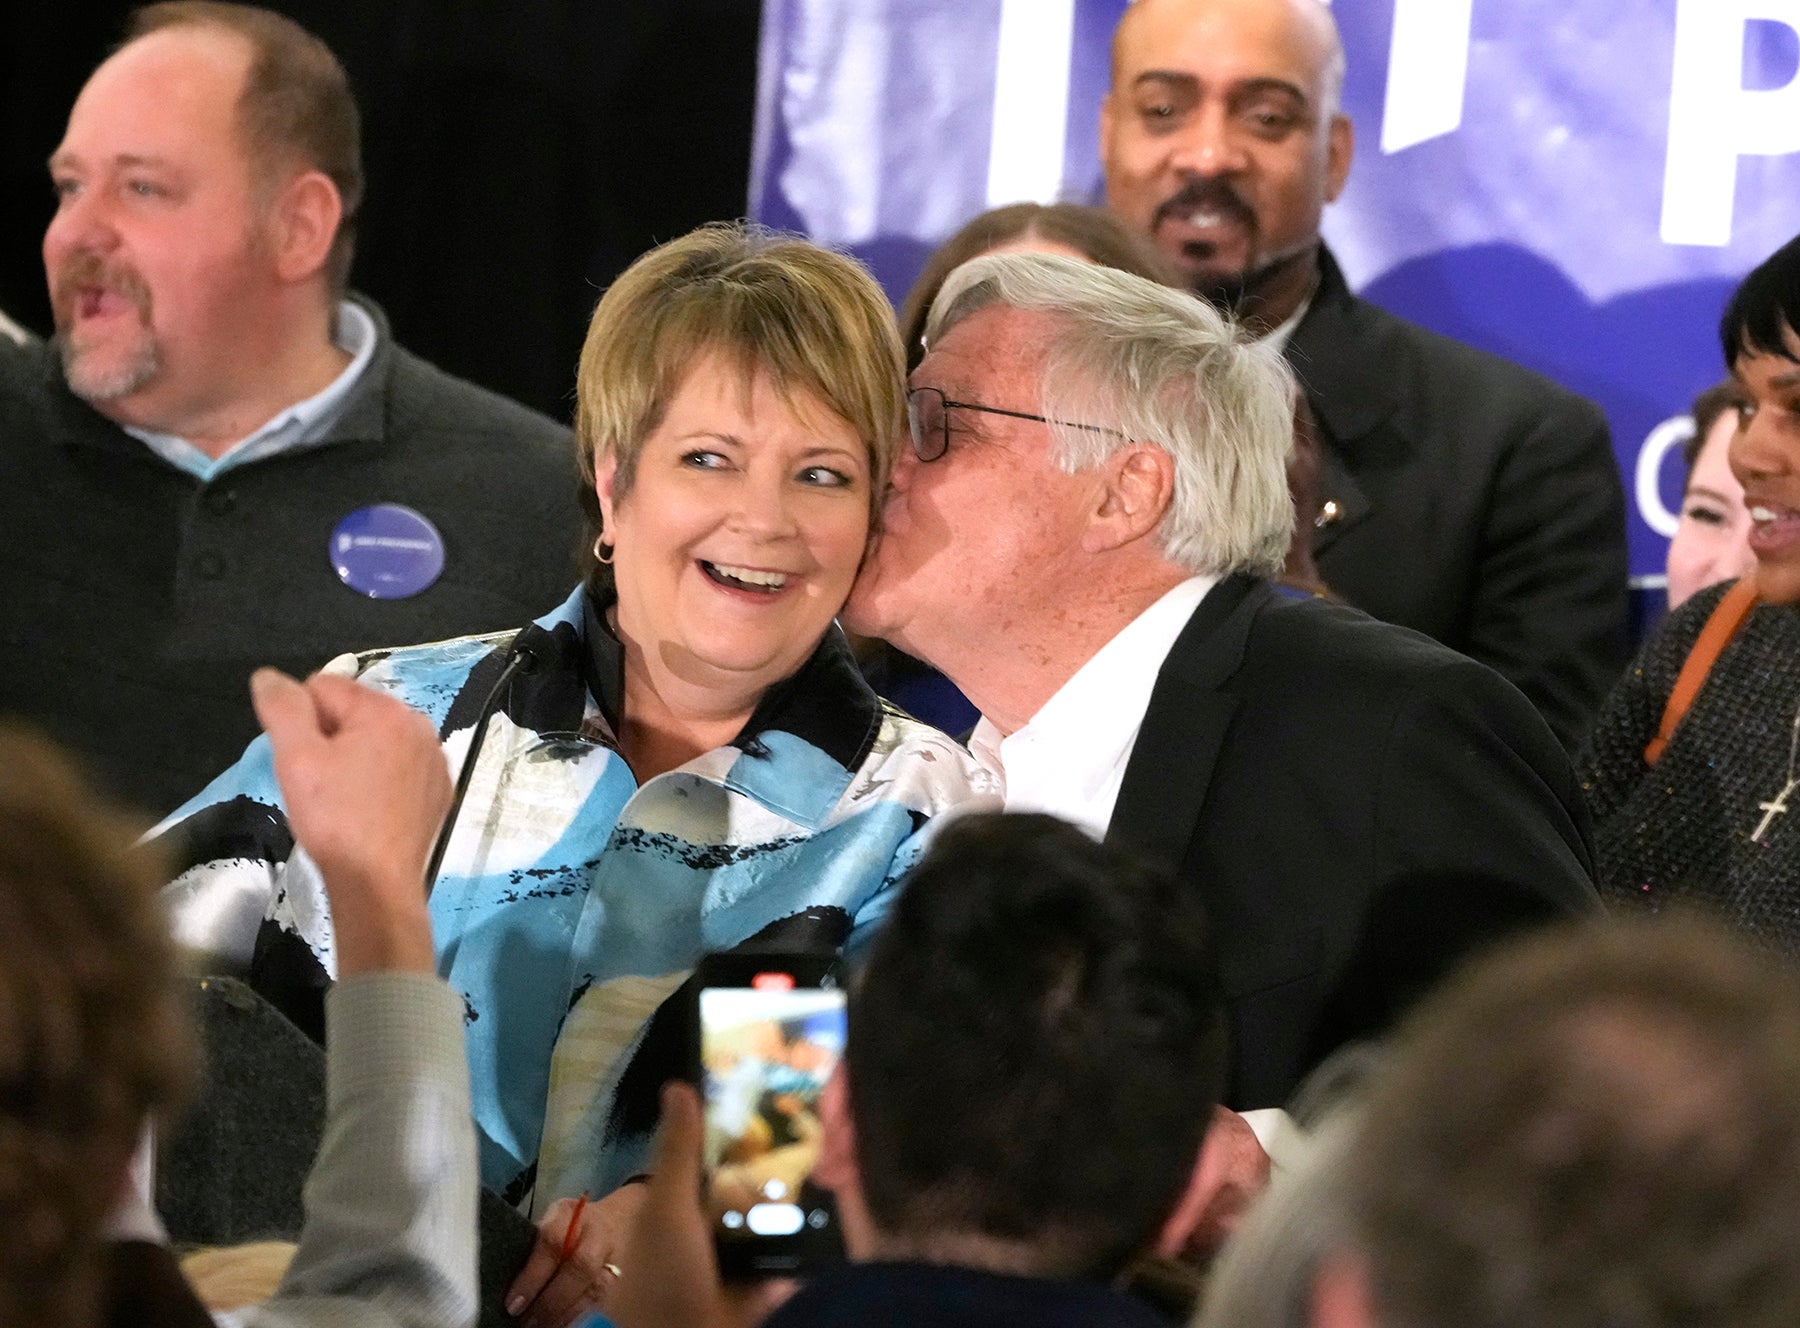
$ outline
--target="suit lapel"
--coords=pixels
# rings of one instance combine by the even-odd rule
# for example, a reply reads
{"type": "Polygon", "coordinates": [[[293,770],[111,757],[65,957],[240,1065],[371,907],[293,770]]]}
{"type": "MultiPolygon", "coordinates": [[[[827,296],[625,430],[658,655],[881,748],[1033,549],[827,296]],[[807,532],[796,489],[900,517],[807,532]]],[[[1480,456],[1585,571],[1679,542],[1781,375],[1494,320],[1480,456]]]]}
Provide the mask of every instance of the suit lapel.
{"type": "Polygon", "coordinates": [[[1242,662],[1250,624],[1271,593],[1266,584],[1243,573],[1225,578],[1207,594],[1173,646],[1158,675],[1125,774],[1106,838],[1109,843],[1123,844],[1174,867],[1182,861],[1195,828],[1221,744],[1240,701],[1225,685],[1242,662]]]}
{"type": "Polygon", "coordinates": [[[1371,503],[1347,464],[1361,438],[1387,420],[1398,402],[1388,388],[1394,366],[1381,364],[1375,349],[1369,345],[1363,313],[1329,250],[1320,246],[1320,281],[1309,309],[1285,347],[1285,355],[1302,388],[1316,420],[1320,444],[1320,498],[1325,505],[1314,539],[1314,553],[1322,553],[1346,530],[1368,515],[1371,503]]]}

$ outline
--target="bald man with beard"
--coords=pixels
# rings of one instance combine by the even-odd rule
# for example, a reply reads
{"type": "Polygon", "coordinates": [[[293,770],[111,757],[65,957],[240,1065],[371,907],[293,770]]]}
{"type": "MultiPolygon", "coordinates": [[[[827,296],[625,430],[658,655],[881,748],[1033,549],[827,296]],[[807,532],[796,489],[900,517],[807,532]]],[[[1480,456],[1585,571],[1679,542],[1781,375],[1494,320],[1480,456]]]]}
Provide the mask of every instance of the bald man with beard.
{"type": "Polygon", "coordinates": [[[1514,364],[1427,331],[1355,297],[1319,232],[1323,211],[1345,188],[1354,155],[1355,131],[1340,106],[1345,57],[1330,9],[1315,0],[1135,0],[1114,35],[1111,87],[1101,111],[1100,148],[1108,206],[1174,261],[1195,294],[1236,315],[1288,358],[1319,426],[1321,509],[1313,544],[1319,572],[1335,593],[1378,618],[1414,628],[1495,669],[1527,694],[1566,746],[1573,748],[1626,661],[1629,603],[1622,489],[1604,418],[1593,404],[1514,364]]]}

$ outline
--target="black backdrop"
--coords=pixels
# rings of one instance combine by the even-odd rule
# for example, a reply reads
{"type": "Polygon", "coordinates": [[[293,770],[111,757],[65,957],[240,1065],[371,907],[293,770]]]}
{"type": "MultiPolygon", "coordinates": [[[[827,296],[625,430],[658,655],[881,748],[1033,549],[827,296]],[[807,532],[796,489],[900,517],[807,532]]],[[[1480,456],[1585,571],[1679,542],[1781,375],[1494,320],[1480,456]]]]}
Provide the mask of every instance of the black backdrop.
{"type": "MultiPolygon", "coordinates": [[[[439,364],[556,416],[569,417],[575,358],[598,292],[641,251],[707,220],[737,217],[745,212],[754,99],[759,0],[268,0],[324,39],[343,59],[362,107],[368,188],[352,284],[383,304],[401,342],[439,364]]],[[[52,205],[45,167],[80,85],[116,39],[128,5],[97,0],[0,0],[0,308],[42,334],[50,323],[38,246],[52,205]]]]}

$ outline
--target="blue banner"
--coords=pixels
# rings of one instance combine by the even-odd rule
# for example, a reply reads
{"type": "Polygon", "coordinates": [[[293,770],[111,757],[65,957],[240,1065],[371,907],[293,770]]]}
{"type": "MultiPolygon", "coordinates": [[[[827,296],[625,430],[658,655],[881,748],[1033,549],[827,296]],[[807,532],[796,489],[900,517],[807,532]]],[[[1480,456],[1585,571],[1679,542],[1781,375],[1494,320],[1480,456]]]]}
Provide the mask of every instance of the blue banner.
{"type": "MultiPolygon", "coordinates": [[[[1800,0],[1369,0],[1335,6],[1349,63],[1343,105],[1357,127],[1358,147],[1345,195],[1327,210],[1324,231],[1353,285],[1374,302],[1439,331],[1527,365],[1598,401],[1608,414],[1630,503],[1633,578],[1657,585],[1679,501],[1687,402],[1724,372],[1714,334],[1723,303],[1735,281],[1800,227],[1800,0]]],[[[1100,201],[1097,112],[1107,86],[1110,37],[1125,0],[764,0],[752,215],[858,253],[899,300],[932,247],[985,207],[1027,199],[1100,201]]]]}

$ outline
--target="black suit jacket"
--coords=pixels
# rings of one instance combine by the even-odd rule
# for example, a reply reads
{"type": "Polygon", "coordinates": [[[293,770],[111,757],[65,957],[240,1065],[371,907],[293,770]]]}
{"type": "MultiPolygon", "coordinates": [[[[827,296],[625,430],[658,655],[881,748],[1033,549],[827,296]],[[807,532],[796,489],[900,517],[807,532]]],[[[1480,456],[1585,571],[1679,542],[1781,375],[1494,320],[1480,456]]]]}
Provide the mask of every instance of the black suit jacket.
{"type": "Polygon", "coordinates": [[[1332,504],[1314,542],[1320,575],[1337,594],[1380,619],[1414,628],[1495,668],[1523,691],[1572,750],[1627,661],[1629,600],[1623,492],[1604,417],[1592,403],[1517,365],[1417,327],[1353,296],[1330,253],[1321,248],[1321,284],[1285,350],[1320,426],[1322,499],[1332,504]]]}
{"type": "Polygon", "coordinates": [[[1533,706],[1494,672],[1416,634],[1330,601],[1293,597],[1253,577],[1227,577],[1204,598],[1159,672],[1107,834],[1174,864],[1202,892],[1211,911],[1235,1041],[1227,1103],[1239,1110],[1280,1106],[1309,1070],[1342,1043],[1383,1033],[1411,1001],[1476,948],[1519,928],[1567,915],[1598,912],[1587,813],[1568,758],[1533,706]]]}

